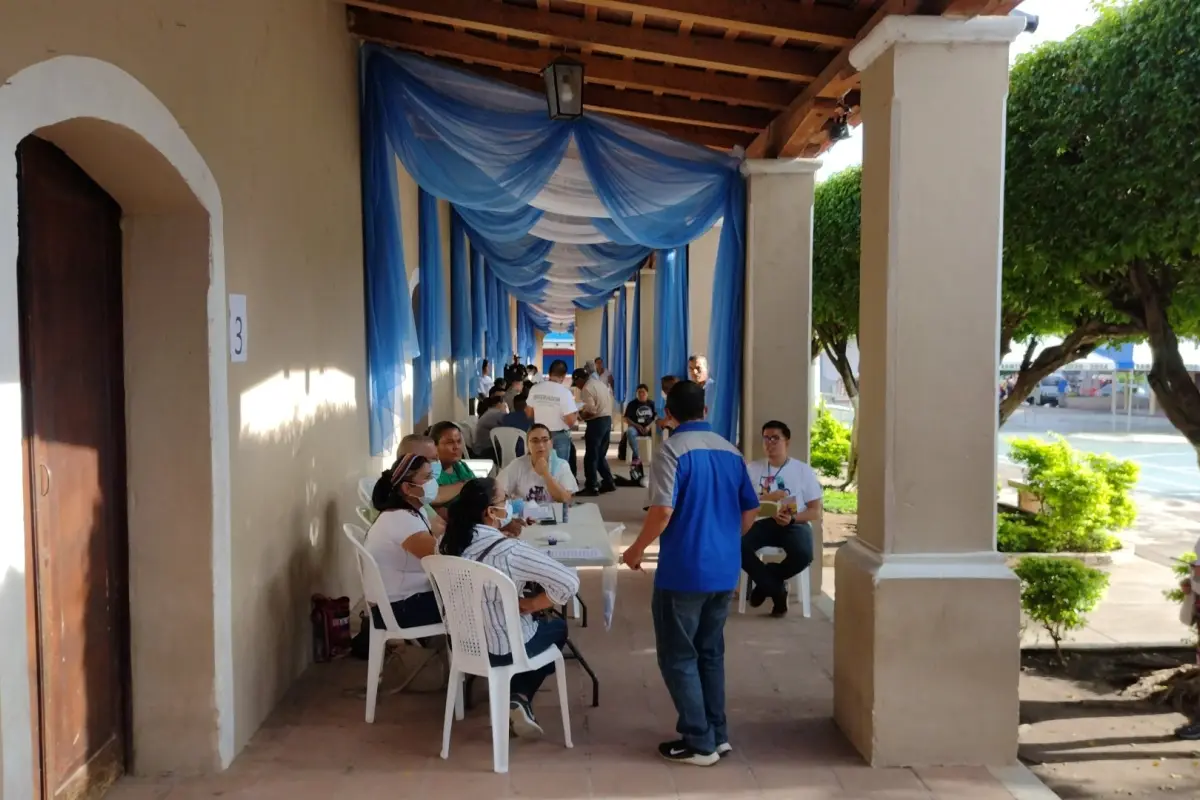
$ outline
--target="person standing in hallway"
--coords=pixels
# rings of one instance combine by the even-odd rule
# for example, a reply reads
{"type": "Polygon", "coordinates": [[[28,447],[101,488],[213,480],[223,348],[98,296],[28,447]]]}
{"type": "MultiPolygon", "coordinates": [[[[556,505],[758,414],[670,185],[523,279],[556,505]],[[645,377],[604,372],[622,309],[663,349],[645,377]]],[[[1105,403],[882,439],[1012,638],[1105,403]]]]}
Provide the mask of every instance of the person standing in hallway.
{"type": "Polygon", "coordinates": [[[668,761],[704,766],[715,764],[722,755],[732,752],[725,716],[724,627],[740,574],[741,538],[754,522],[760,504],[740,453],[704,421],[704,389],[690,381],[679,382],[669,391],[666,412],[676,428],[650,465],[650,507],[639,538],[622,554],[623,564],[639,570],[647,547],[661,537],[652,603],[658,665],[678,714],[677,731],[681,738],[659,744],[659,754],[668,761]]]}
{"type": "Polygon", "coordinates": [[[763,424],[762,435],[766,458],[748,464],[748,474],[762,501],[777,503],[777,512],[771,517],[758,519],[742,541],[741,550],[742,567],[751,581],[749,604],[757,609],[769,598],[773,601],[772,616],[779,617],[788,613],[788,581],[812,564],[814,547],[811,523],[822,515],[823,489],[810,465],[789,456],[791,430],[785,423],[773,420],[763,424]],[[756,553],[764,547],[775,547],[785,551],[784,561],[777,563],[764,563],[756,553]]]}
{"type": "Polygon", "coordinates": [[[585,371],[581,394],[582,403],[581,416],[586,420],[584,461],[585,487],[578,496],[591,497],[615,491],[616,487],[607,459],[609,447],[611,442],[613,398],[607,383],[593,368],[585,371]]]}
{"type": "Polygon", "coordinates": [[[709,372],[709,366],[706,356],[702,354],[695,354],[690,357],[688,363],[689,379],[703,387],[706,407],[705,418],[714,406],[714,397],[715,383],[709,372]]]}
{"type": "Polygon", "coordinates": [[[479,381],[479,395],[480,399],[488,397],[495,382],[494,376],[491,373],[491,365],[488,359],[483,359],[481,365],[481,373],[479,381]]]}
{"type": "Polygon", "coordinates": [[[561,458],[570,461],[571,446],[570,430],[578,419],[578,406],[570,390],[566,385],[568,374],[566,362],[560,358],[551,363],[549,371],[549,379],[533,386],[528,393],[528,404],[533,410],[533,421],[546,426],[551,433],[555,453],[561,458]]]}

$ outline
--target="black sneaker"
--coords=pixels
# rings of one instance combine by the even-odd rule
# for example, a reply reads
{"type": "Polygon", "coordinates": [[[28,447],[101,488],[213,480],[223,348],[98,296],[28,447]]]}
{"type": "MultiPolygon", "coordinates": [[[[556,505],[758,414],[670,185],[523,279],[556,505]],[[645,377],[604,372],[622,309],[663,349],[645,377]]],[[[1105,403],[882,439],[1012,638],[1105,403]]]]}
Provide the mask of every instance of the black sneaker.
{"type": "Polygon", "coordinates": [[[520,738],[536,739],[544,736],[544,731],[538,723],[528,702],[518,698],[510,701],[510,724],[513,732],[520,738]]]}
{"type": "Polygon", "coordinates": [[[788,594],[785,588],[783,592],[773,598],[773,608],[770,615],[777,618],[785,616],[788,611],[788,594]]]}
{"type": "Polygon", "coordinates": [[[1178,739],[1192,741],[1200,741],[1200,722],[1192,722],[1175,729],[1174,734],[1178,739]]]}
{"type": "Polygon", "coordinates": [[[711,766],[719,761],[720,757],[716,752],[704,753],[697,751],[688,745],[682,740],[661,743],[658,748],[659,754],[669,762],[690,764],[698,766],[711,766]]]}
{"type": "Polygon", "coordinates": [[[604,494],[611,493],[617,491],[617,487],[612,483],[608,483],[610,484],[605,484],[600,487],[599,492],[600,494],[604,494]]]}
{"type": "Polygon", "coordinates": [[[577,497],[598,497],[600,494],[600,490],[593,488],[585,488],[574,495],[577,497]]]}
{"type": "Polygon", "coordinates": [[[733,753],[733,749],[731,744],[727,742],[722,742],[717,745],[716,752],[719,757],[723,758],[733,753]]]}
{"type": "Polygon", "coordinates": [[[753,584],[750,590],[748,598],[749,604],[752,608],[759,608],[764,604],[768,596],[759,584],[753,584]]]}

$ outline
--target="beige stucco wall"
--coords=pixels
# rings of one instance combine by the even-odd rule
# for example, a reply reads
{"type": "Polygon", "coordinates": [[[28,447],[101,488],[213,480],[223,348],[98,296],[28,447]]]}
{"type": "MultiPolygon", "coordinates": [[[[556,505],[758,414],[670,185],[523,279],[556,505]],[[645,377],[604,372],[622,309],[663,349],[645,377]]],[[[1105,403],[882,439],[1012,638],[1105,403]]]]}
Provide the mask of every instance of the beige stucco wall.
{"type": "MultiPolygon", "coordinates": [[[[353,593],[353,571],[342,543],[340,523],[352,516],[354,485],[367,463],[366,393],[355,48],[345,31],[343,7],[323,0],[210,0],[201,4],[190,0],[54,0],[0,0],[0,79],[58,53],[91,56],[117,65],[145,85],[174,115],[214,174],[224,205],[225,259],[228,291],[248,296],[249,359],[229,367],[234,710],[236,745],[241,748],[309,659],[308,598],[312,592],[353,593]]],[[[162,467],[190,458],[189,452],[161,452],[162,467]]]]}
{"type": "Polygon", "coordinates": [[[709,339],[714,291],[715,263],[722,227],[719,223],[689,245],[688,304],[689,325],[688,342],[689,354],[709,352],[709,339]]]}

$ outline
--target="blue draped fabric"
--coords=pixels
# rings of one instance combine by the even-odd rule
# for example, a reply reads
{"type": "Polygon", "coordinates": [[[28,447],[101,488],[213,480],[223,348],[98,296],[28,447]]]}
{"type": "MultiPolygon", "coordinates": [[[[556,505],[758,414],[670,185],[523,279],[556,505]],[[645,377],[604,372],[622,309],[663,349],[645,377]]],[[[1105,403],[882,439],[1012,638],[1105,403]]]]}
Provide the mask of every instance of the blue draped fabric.
{"type": "Polygon", "coordinates": [[[499,320],[501,327],[498,339],[501,348],[503,361],[508,363],[515,352],[512,339],[512,321],[510,296],[506,287],[502,284],[498,284],[499,294],[499,320]]]}
{"type": "Polygon", "coordinates": [[[600,334],[599,356],[608,369],[612,369],[612,363],[609,358],[609,322],[608,301],[612,297],[609,295],[605,295],[605,302],[602,307],[602,318],[600,334]]]}
{"type": "MultiPolygon", "coordinates": [[[[501,354],[497,366],[512,355],[511,331],[501,323],[508,318],[507,294],[534,303],[549,287],[531,288],[563,266],[558,277],[581,275],[573,287],[575,307],[591,308],[635,271],[648,249],[668,250],[684,247],[724,217],[713,289],[722,302],[714,305],[713,334],[709,357],[716,384],[713,423],[720,434],[735,437],[742,370],[740,347],[742,311],[732,299],[743,297],[745,188],[738,158],[679,141],[615,118],[593,113],[575,120],[549,120],[544,97],[421,57],[367,45],[362,51],[364,205],[367,256],[372,447],[377,446],[376,428],[390,436],[395,394],[406,358],[418,352],[417,340],[405,330],[404,294],[386,286],[384,272],[393,269],[392,288],[404,284],[393,157],[398,158],[423,189],[454,204],[463,216],[469,239],[489,263],[486,351],[501,354]],[[588,216],[538,225],[546,216],[532,204],[569,217],[576,212],[547,203],[548,189],[572,141],[594,196],[588,216]],[[576,231],[581,225],[610,240],[601,244],[579,244],[564,252],[533,233],[561,224],[576,231]],[[608,212],[596,218],[597,206],[608,212]]],[[[552,305],[557,316],[571,305],[561,295],[552,305]]],[[[429,343],[438,346],[436,332],[430,332],[429,343]]],[[[561,207],[563,186],[555,183],[561,207]]]]}
{"type": "Polygon", "coordinates": [[[451,345],[451,356],[453,360],[457,395],[465,401],[476,393],[471,388],[472,380],[478,373],[478,365],[474,356],[471,299],[472,295],[469,277],[468,246],[461,218],[452,208],[450,221],[451,345]]]}
{"type": "MultiPolygon", "coordinates": [[[[641,289],[642,283],[640,275],[635,278],[635,284],[633,304],[633,317],[631,325],[631,330],[625,399],[625,403],[633,400],[636,395],[636,387],[640,381],[641,374],[640,359],[641,321],[641,289]]],[[[651,396],[657,396],[659,388],[655,386],[651,396]]]]}
{"type": "Polygon", "coordinates": [[[413,361],[414,377],[413,412],[415,420],[423,418],[431,411],[432,394],[433,364],[449,356],[449,328],[444,306],[445,293],[443,271],[442,247],[437,197],[419,189],[418,204],[418,232],[419,236],[418,333],[421,346],[421,355],[413,361]]]}
{"type": "MultiPolygon", "coordinates": [[[[472,348],[473,362],[475,366],[472,377],[472,395],[478,395],[480,388],[479,380],[482,360],[488,358],[485,343],[488,320],[486,300],[487,294],[487,285],[485,273],[485,261],[481,252],[471,247],[471,272],[472,324],[472,348]]],[[[495,367],[493,363],[493,375],[495,367]]]]}
{"type": "Polygon", "coordinates": [[[626,396],[628,351],[627,346],[627,288],[622,285],[618,290],[614,330],[612,361],[609,366],[614,378],[614,396],[619,404],[623,402],[626,396]]]}
{"type": "Polygon", "coordinates": [[[387,128],[381,117],[385,112],[374,83],[364,80],[361,89],[361,157],[364,230],[364,273],[368,370],[369,446],[375,456],[395,448],[395,421],[399,414],[399,391],[404,379],[405,367],[420,352],[408,289],[400,221],[400,211],[394,152],[386,133],[387,128]]]}
{"type": "Polygon", "coordinates": [[[488,322],[487,327],[487,355],[493,366],[493,376],[501,377],[501,370],[507,359],[500,344],[501,323],[499,310],[500,298],[500,283],[488,268],[487,273],[487,296],[486,301],[488,322]]]}
{"type": "Polygon", "coordinates": [[[721,302],[713,304],[708,349],[710,377],[716,381],[709,411],[709,419],[715,431],[732,443],[738,444],[737,434],[743,376],[744,297],[745,281],[745,183],[739,183],[733,199],[731,212],[725,217],[718,246],[713,285],[713,296],[721,298],[721,302]]]}
{"type": "Polygon", "coordinates": [[[683,247],[658,252],[656,263],[655,312],[655,377],[660,380],[667,375],[673,375],[681,379],[688,378],[687,365],[689,355],[687,351],[687,309],[686,298],[687,248],[683,247]]]}

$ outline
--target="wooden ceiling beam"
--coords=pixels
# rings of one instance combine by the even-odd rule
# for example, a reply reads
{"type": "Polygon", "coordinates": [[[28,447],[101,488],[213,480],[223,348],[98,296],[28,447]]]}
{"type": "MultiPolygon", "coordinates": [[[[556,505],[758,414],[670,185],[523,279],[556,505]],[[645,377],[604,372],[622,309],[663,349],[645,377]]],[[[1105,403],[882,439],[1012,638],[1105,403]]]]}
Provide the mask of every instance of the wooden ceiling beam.
{"type": "MultiPolygon", "coordinates": [[[[583,99],[586,109],[632,118],[643,123],[647,120],[658,120],[753,133],[757,133],[769,125],[772,115],[769,110],[710,103],[701,103],[677,97],[655,95],[640,91],[622,90],[602,85],[589,84],[584,87],[583,99]]],[[[480,76],[504,82],[540,94],[544,93],[544,82],[541,76],[525,72],[507,71],[492,67],[474,65],[466,68],[480,76]]]]}
{"type": "MultiPolygon", "coordinates": [[[[772,109],[783,109],[796,94],[796,87],[790,84],[764,81],[749,82],[743,78],[647,63],[621,60],[597,55],[573,54],[584,65],[585,79],[589,85],[594,83],[678,94],[698,98],[772,109]]],[[[418,24],[396,16],[351,12],[349,26],[352,34],[363,39],[434,55],[448,56],[462,61],[541,74],[549,59],[547,50],[525,49],[483,37],[457,33],[451,30],[418,24]]]]}
{"type": "Polygon", "coordinates": [[[478,0],[345,0],[346,5],[403,16],[417,20],[464,27],[484,32],[525,38],[550,45],[587,47],[621,56],[800,82],[808,81],[818,76],[829,62],[830,56],[821,52],[769,47],[755,43],[700,36],[680,37],[673,32],[584,19],[580,16],[542,11],[535,8],[478,0]]]}
{"type": "MultiPolygon", "coordinates": [[[[853,44],[843,48],[821,73],[746,149],[750,157],[762,158],[797,157],[809,148],[811,140],[826,119],[813,111],[816,101],[827,91],[839,96],[854,87],[857,76],[848,60],[853,44]]],[[[856,37],[855,44],[860,41],[884,19],[890,15],[911,13],[918,10],[921,0],[890,0],[877,9],[856,37]]]]}
{"type": "Polygon", "coordinates": [[[869,15],[859,10],[850,10],[825,6],[805,6],[787,0],[569,0],[570,2],[603,9],[633,13],[647,13],[656,17],[674,20],[690,26],[698,24],[724,28],[728,30],[769,36],[841,48],[852,42],[869,15]]]}
{"type": "Polygon", "coordinates": [[[730,150],[738,146],[744,147],[752,138],[752,134],[725,129],[706,127],[684,123],[653,119],[640,120],[644,125],[673,137],[696,144],[722,150],[730,150]]]}

